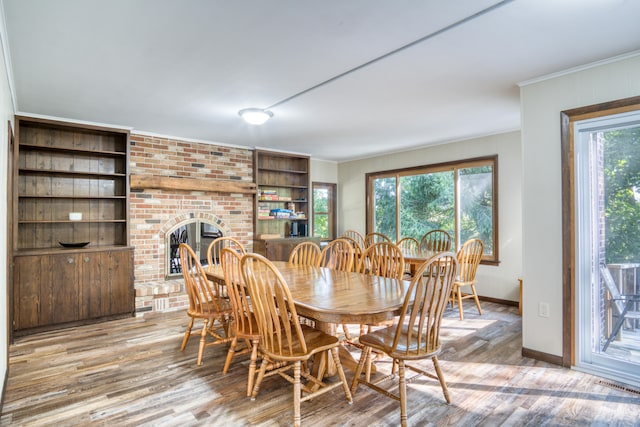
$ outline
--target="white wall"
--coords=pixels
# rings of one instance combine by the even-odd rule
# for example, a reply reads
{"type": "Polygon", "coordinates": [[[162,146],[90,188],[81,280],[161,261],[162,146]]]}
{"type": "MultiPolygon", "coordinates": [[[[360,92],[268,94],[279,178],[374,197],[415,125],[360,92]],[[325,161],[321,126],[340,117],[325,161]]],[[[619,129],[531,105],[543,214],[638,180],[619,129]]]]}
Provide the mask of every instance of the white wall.
{"type": "Polygon", "coordinates": [[[339,216],[338,229],[339,235],[346,229],[354,229],[364,234],[366,221],[365,190],[365,173],[418,166],[492,155],[498,154],[499,202],[499,246],[500,266],[480,266],[477,275],[478,284],[477,289],[480,295],[506,300],[517,301],[519,296],[519,288],[517,279],[522,273],[521,242],[521,144],[519,132],[511,132],[497,135],[451,143],[361,160],[341,163],[337,166],[340,189],[338,193],[339,216]]]}
{"type": "MultiPolygon", "coordinates": [[[[0,396],[3,392],[4,379],[7,372],[8,358],[8,331],[9,327],[7,314],[9,310],[7,298],[8,287],[6,282],[8,263],[6,250],[7,246],[7,235],[6,231],[8,207],[6,203],[7,185],[8,141],[8,120],[13,121],[14,111],[6,65],[5,56],[0,54],[0,228],[3,232],[0,232],[0,308],[0,352],[0,396]]],[[[4,28],[0,28],[0,34],[4,37],[5,33],[4,28]]],[[[4,26],[3,20],[0,18],[0,26],[4,26]]]]}
{"type": "Polygon", "coordinates": [[[561,144],[560,111],[640,95],[640,55],[622,60],[524,85],[521,87],[523,179],[523,275],[524,279],[523,314],[523,347],[553,355],[562,356],[562,239],[561,144]],[[546,318],[537,316],[539,302],[548,302],[550,307],[550,316],[546,318]]]}
{"type": "Polygon", "coordinates": [[[332,161],[328,161],[313,159],[311,159],[311,181],[314,182],[333,183],[337,183],[338,176],[337,169],[337,163],[332,161]]]}

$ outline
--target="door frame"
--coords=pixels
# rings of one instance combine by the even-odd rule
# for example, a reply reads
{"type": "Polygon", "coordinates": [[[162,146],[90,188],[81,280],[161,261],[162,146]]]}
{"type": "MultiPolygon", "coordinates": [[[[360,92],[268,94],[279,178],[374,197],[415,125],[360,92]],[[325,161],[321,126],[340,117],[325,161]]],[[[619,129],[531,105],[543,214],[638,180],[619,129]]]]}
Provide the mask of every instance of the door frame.
{"type": "Polygon", "coordinates": [[[563,327],[562,338],[562,366],[570,367],[575,363],[577,335],[577,326],[575,321],[577,308],[576,303],[577,296],[575,278],[576,265],[575,230],[576,223],[575,212],[574,175],[575,171],[574,158],[574,126],[575,122],[587,119],[633,111],[640,110],[640,96],[628,98],[561,111],[561,159],[562,191],[562,223],[563,291],[562,304],[564,308],[562,316],[563,327]]]}

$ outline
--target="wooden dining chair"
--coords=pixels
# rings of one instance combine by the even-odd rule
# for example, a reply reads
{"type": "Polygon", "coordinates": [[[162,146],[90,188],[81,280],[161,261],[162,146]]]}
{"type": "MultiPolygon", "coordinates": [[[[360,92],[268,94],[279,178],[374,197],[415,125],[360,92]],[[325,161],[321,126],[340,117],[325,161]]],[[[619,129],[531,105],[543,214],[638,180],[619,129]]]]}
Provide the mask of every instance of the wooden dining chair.
{"type": "Polygon", "coordinates": [[[468,239],[462,246],[458,252],[457,257],[459,268],[458,277],[454,282],[451,297],[451,301],[452,307],[456,301],[459,307],[459,313],[460,321],[464,319],[462,300],[471,298],[475,301],[479,314],[482,315],[482,311],[475,286],[475,277],[478,266],[482,258],[484,245],[480,239],[468,239]],[[471,293],[464,293],[461,288],[469,286],[471,293]]]}
{"type": "Polygon", "coordinates": [[[361,256],[355,271],[360,273],[386,277],[402,280],[404,273],[404,260],[402,252],[398,246],[388,241],[374,243],[365,249],[361,256]]]}
{"type": "Polygon", "coordinates": [[[342,386],[347,401],[351,404],[352,400],[338,353],[339,342],[338,338],[321,331],[299,323],[294,301],[287,284],[281,274],[268,259],[258,254],[246,254],[241,261],[241,268],[244,282],[248,287],[260,334],[260,347],[263,357],[252,394],[252,400],[256,397],[268,368],[287,362],[286,366],[271,370],[270,374],[278,373],[282,377],[293,384],[293,426],[300,426],[300,403],[329,391],[336,387],[342,386]],[[326,367],[328,353],[332,356],[340,381],[328,383],[322,381],[326,367]],[[315,363],[319,363],[318,372],[315,377],[301,365],[316,355],[315,363]],[[293,369],[293,377],[286,372],[293,369]],[[307,381],[303,385],[301,377],[307,381]]]}
{"type": "Polygon", "coordinates": [[[364,347],[354,375],[351,391],[354,395],[359,383],[364,384],[376,391],[400,402],[400,425],[407,426],[407,398],[406,383],[414,381],[420,374],[439,380],[445,399],[450,404],[450,398],[444,377],[440,369],[437,356],[441,352],[440,337],[440,327],[444,309],[447,304],[456,272],[457,264],[455,255],[450,252],[443,252],[429,259],[419,266],[407,292],[398,318],[392,326],[360,336],[360,342],[364,347]],[[372,350],[380,351],[388,355],[398,367],[398,395],[381,387],[381,383],[391,377],[386,377],[375,383],[371,383],[371,356],[372,350]],[[434,366],[435,376],[416,365],[409,365],[406,361],[416,361],[431,358],[434,366]],[[414,370],[418,375],[411,378],[406,378],[406,369],[414,370]],[[360,378],[365,368],[365,380],[360,378]]]}
{"type": "MultiPolygon", "coordinates": [[[[403,253],[407,252],[411,252],[415,253],[420,251],[420,242],[416,239],[412,237],[406,237],[398,241],[397,245],[403,253]]],[[[411,264],[405,261],[405,270],[404,272],[407,277],[411,277],[412,273],[411,272],[411,264]]]]}
{"type": "Polygon", "coordinates": [[[330,268],[335,270],[346,271],[353,271],[355,255],[352,244],[348,240],[339,238],[328,243],[326,247],[322,251],[317,266],[330,268]]]}
{"type": "Polygon", "coordinates": [[[341,236],[340,239],[342,239],[346,240],[350,242],[354,250],[354,267],[356,266],[358,261],[361,257],[362,253],[364,249],[363,246],[360,245],[357,240],[347,236],[341,236]]]}
{"type": "Polygon", "coordinates": [[[444,230],[439,229],[437,230],[432,230],[428,232],[421,238],[420,243],[420,248],[425,251],[438,252],[446,251],[450,251],[452,246],[452,239],[449,233],[444,230]]]}
{"type": "Polygon", "coordinates": [[[208,266],[213,266],[220,265],[220,257],[222,249],[227,247],[234,250],[241,255],[245,255],[246,251],[243,245],[237,240],[233,238],[229,237],[220,237],[213,240],[209,245],[207,251],[207,260],[208,266]]]}
{"type": "Polygon", "coordinates": [[[190,319],[184,336],[180,350],[184,350],[192,333],[192,329],[195,319],[202,319],[203,325],[200,335],[200,340],[197,361],[197,365],[201,365],[205,347],[230,342],[228,317],[233,313],[231,307],[227,299],[222,296],[221,285],[209,281],[206,276],[204,270],[194,252],[189,245],[182,243],[179,247],[180,258],[182,267],[182,272],[189,301],[189,306],[187,313],[190,319]],[[213,341],[207,342],[207,335],[214,337],[213,341]]]}
{"type": "Polygon", "coordinates": [[[356,230],[349,229],[344,231],[342,235],[339,237],[348,237],[356,241],[358,245],[363,249],[365,245],[364,236],[356,230]]]}
{"type": "Polygon", "coordinates": [[[300,265],[304,265],[317,266],[318,260],[321,254],[321,250],[319,246],[314,242],[309,241],[300,243],[293,248],[290,254],[289,258],[289,262],[295,264],[300,265]]]}
{"type": "Polygon", "coordinates": [[[247,397],[251,396],[256,371],[258,352],[258,346],[260,338],[257,322],[253,313],[247,291],[242,278],[240,267],[241,255],[237,252],[229,248],[223,248],[220,255],[220,260],[224,274],[227,291],[233,312],[231,324],[232,328],[232,338],[223,370],[223,374],[227,373],[233,358],[237,354],[251,353],[247,385],[247,397]],[[238,340],[244,340],[246,345],[243,350],[237,351],[238,340]]]}
{"type": "Polygon", "coordinates": [[[366,234],[364,247],[365,249],[372,245],[374,243],[386,241],[389,242],[391,241],[389,237],[382,233],[375,232],[371,232],[366,234]]]}
{"type": "MultiPolygon", "coordinates": [[[[402,252],[398,246],[390,242],[384,241],[375,243],[370,246],[363,252],[355,271],[359,273],[402,280],[404,275],[404,260],[402,252]]],[[[364,334],[364,329],[366,325],[360,325],[360,335],[364,334]]],[[[351,340],[347,334],[345,325],[343,325],[346,339],[351,340]]],[[[372,325],[369,325],[369,331],[372,325]]]]}

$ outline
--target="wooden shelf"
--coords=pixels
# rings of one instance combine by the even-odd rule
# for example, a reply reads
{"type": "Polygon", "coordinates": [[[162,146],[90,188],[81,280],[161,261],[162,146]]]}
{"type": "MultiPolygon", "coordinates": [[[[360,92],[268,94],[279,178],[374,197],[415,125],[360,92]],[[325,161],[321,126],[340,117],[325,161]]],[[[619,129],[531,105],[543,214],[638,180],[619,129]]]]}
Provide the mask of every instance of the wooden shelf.
{"type": "Polygon", "coordinates": [[[54,152],[55,152],[92,157],[102,157],[106,156],[119,157],[127,157],[127,152],[113,151],[89,150],[85,150],[81,148],[71,148],[50,146],[46,146],[35,144],[20,144],[19,150],[24,151],[54,152]]]}
{"type": "Polygon", "coordinates": [[[41,175],[65,175],[71,177],[87,177],[104,178],[121,177],[125,177],[128,175],[125,173],[104,173],[100,172],[80,171],[56,170],[44,170],[40,169],[20,168],[19,171],[20,174],[41,175]]]}
{"type": "Polygon", "coordinates": [[[133,281],[133,263],[134,249],[129,246],[129,166],[128,162],[129,134],[128,130],[82,125],[45,119],[16,116],[15,125],[16,130],[13,157],[13,189],[12,214],[13,222],[12,249],[14,270],[12,324],[14,331],[24,332],[106,319],[112,316],[133,315],[135,308],[133,281]],[[58,242],[90,242],[87,246],[80,248],[63,248],[58,242]],[[79,221],[68,220],[69,212],[80,212],[84,219],[79,221]]]}

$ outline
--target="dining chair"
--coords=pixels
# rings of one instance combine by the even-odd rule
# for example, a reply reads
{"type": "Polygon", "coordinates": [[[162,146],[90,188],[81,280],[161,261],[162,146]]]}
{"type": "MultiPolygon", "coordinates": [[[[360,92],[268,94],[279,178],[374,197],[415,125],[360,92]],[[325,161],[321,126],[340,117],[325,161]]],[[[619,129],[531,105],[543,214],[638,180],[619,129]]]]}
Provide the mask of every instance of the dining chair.
{"type": "Polygon", "coordinates": [[[365,249],[367,248],[374,243],[386,241],[390,242],[391,241],[389,237],[382,233],[375,232],[371,232],[366,234],[364,247],[365,249]]]}
{"type": "Polygon", "coordinates": [[[209,281],[195,253],[188,244],[181,243],[179,249],[182,271],[189,302],[187,313],[190,319],[184,336],[180,350],[184,350],[192,333],[192,329],[195,319],[203,319],[203,326],[200,332],[200,338],[197,361],[197,365],[201,365],[205,347],[230,342],[228,319],[232,312],[229,302],[224,298],[220,289],[221,285],[209,281]],[[207,335],[213,336],[214,340],[207,343],[207,335]]]}
{"type": "Polygon", "coordinates": [[[220,237],[213,240],[209,245],[207,251],[207,260],[208,266],[213,266],[220,265],[220,257],[222,249],[226,247],[230,248],[236,251],[241,255],[245,255],[246,251],[243,245],[237,240],[233,238],[229,237],[220,237]]]}
{"type": "Polygon", "coordinates": [[[317,266],[330,268],[335,270],[346,271],[353,271],[355,254],[352,244],[348,240],[339,238],[329,242],[322,251],[318,262],[317,266]]]}
{"type": "Polygon", "coordinates": [[[223,370],[223,374],[226,374],[235,355],[251,353],[247,385],[247,397],[251,396],[256,371],[258,352],[258,345],[260,337],[257,322],[253,313],[247,291],[242,278],[240,267],[241,255],[237,252],[229,248],[223,248],[220,254],[220,260],[224,274],[227,292],[233,313],[231,324],[233,335],[223,370]],[[246,345],[244,349],[236,352],[238,340],[244,340],[246,345]]]}
{"type": "Polygon", "coordinates": [[[365,245],[364,236],[356,230],[349,229],[344,231],[340,237],[347,237],[351,238],[356,241],[361,248],[364,248],[365,245]]]}
{"type": "Polygon", "coordinates": [[[471,298],[475,301],[479,314],[482,315],[482,311],[475,286],[475,279],[478,266],[482,258],[484,246],[483,242],[479,239],[468,239],[461,247],[457,254],[457,259],[459,267],[458,276],[454,282],[451,297],[451,306],[457,301],[459,308],[459,314],[460,320],[464,319],[462,300],[471,298]],[[469,286],[470,293],[463,293],[461,288],[469,286]]]}
{"type": "Polygon", "coordinates": [[[388,241],[385,241],[372,244],[363,251],[355,271],[359,273],[398,279],[402,280],[404,273],[404,259],[401,249],[396,245],[388,241]]]}
{"type": "MultiPolygon", "coordinates": [[[[390,242],[384,241],[375,243],[370,246],[363,252],[355,271],[359,273],[402,280],[404,275],[404,260],[402,252],[398,246],[390,242]]],[[[364,333],[365,325],[360,325],[360,336],[364,333]]],[[[345,336],[349,343],[354,344],[350,339],[345,331],[345,336]]],[[[369,332],[372,325],[368,325],[369,332]]],[[[348,329],[343,324],[343,329],[348,329]]]]}
{"type": "MultiPolygon", "coordinates": [[[[397,246],[404,252],[419,252],[420,248],[420,242],[413,237],[405,237],[398,241],[397,246]]],[[[411,277],[412,273],[411,272],[411,264],[405,261],[405,270],[404,272],[407,277],[411,277]]]]}
{"type": "Polygon", "coordinates": [[[610,298],[610,303],[617,313],[616,323],[612,326],[610,334],[602,348],[602,351],[605,352],[612,341],[618,334],[626,320],[633,322],[640,320],[640,312],[635,307],[640,301],[640,294],[630,294],[622,295],[616,285],[606,264],[600,263],[600,274],[610,298]]]}
{"type": "Polygon", "coordinates": [[[357,240],[347,236],[341,236],[340,239],[342,239],[346,240],[350,242],[354,250],[354,267],[356,266],[358,261],[361,257],[364,247],[359,244],[357,240]]]}
{"type": "Polygon", "coordinates": [[[281,274],[268,259],[258,254],[246,254],[241,261],[241,267],[244,283],[248,286],[260,336],[260,348],[263,356],[258,375],[252,393],[252,399],[256,398],[267,369],[284,362],[288,365],[270,371],[270,375],[277,373],[283,378],[293,384],[293,425],[299,427],[301,418],[300,403],[329,391],[336,387],[342,386],[347,401],[351,403],[352,399],[338,353],[339,342],[338,338],[321,331],[299,323],[294,301],[287,284],[281,274]],[[328,353],[336,366],[340,381],[328,383],[322,381],[326,367],[328,353]],[[319,363],[317,376],[313,376],[302,364],[317,355],[314,363],[319,363]],[[286,372],[293,369],[293,377],[286,372]],[[302,384],[301,377],[307,382],[302,384]]]}
{"type": "Polygon", "coordinates": [[[447,303],[456,272],[457,264],[455,255],[450,252],[441,252],[419,266],[406,293],[399,316],[392,326],[371,332],[360,337],[360,342],[364,347],[353,378],[351,393],[355,393],[360,382],[378,392],[400,402],[400,425],[407,426],[407,396],[406,383],[415,381],[421,374],[439,380],[446,402],[450,404],[450,396],[437,357],[441,350],[440,337],[440,328],[444,310],[447,303]],[[398,367],[398,395],[380,386],[382,382],[394,376],[392,375],[371,383],[371,356],[372,350],[380,351],[388,355],[398,367]],[[414,364],[406,363],[426,359],[430,357],[434,365],[435,375],[414,364]],[[406,378],[407,368],[419,374],[411,378],[406,378]],[[360,378],[365,368],[365,380],[360,378]]]}
{"type": "Polygon", "coordinates": [[[432,230],[428,232],[421,238],[420,243],[420,248],[425,251],[438,252],[446,251],[450,251],[452,246],[452,239],[449,233],[441,229],[436,230],[432,230]]]}
{"type": "Polygon", "coordinates": [[[289,262],[294,264],[301,265],[305,265],[316,266],[321,253],[321,248],[314,242],[309,241],[300,243],[293,248],[290,254],[289,258],[289,262]]]}

